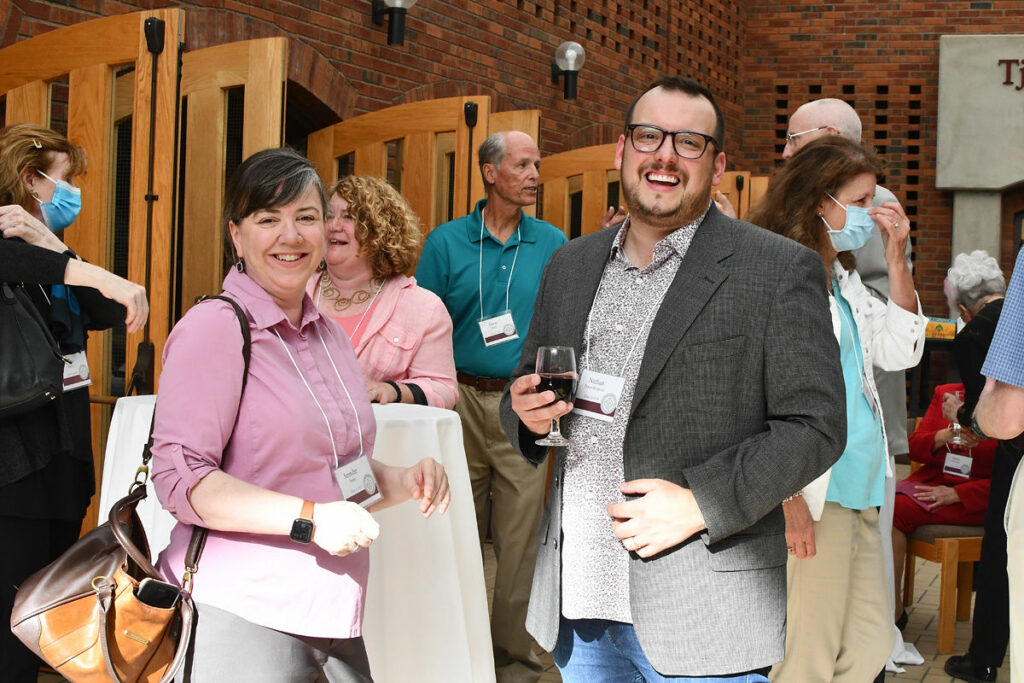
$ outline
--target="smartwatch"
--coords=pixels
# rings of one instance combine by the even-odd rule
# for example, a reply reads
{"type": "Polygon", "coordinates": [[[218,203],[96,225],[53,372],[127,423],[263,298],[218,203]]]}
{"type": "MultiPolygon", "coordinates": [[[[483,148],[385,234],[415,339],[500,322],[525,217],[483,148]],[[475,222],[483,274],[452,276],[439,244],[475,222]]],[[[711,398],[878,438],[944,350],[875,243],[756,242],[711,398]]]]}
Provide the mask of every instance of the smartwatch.
{"type": "Polygon", "coordinates": [[[304,500],[300,514],[300,516],[293,521],[290,533],[290,539],[298,543],[307,544],[311,542],[314,534],[315,526],[313,519],[314,503],[308,500],[304,500]]]}

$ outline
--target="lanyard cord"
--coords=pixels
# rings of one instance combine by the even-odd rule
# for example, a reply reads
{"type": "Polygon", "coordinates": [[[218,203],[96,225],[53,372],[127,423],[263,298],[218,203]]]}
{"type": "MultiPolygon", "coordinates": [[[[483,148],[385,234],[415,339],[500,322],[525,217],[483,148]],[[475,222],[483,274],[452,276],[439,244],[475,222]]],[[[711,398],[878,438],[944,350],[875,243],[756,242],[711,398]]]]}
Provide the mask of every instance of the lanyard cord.
{"type": "MultiPolygon", "coordinates": [[[[287,343],[286,344],[276,328],[274,332],[314,401],[324,418],[330,438],[332,451],[335,461],[335,468],[340,467],[340,461],[337,451],[333,431],[328,416],[309,384],[292,354],[287,343]]],[[[356,418],[357,429],[359,433],[360,449],[359,456],[363,455],[363,445],[361,427],[358,412],[355,407],[347,388],[338,371],[328,351],[327,356],[342,387],[345,392],[356,418]]],[[[317,330],[317,335],[326,352],[326,346],[317,330]]]]}
{"type": "MultiPolygon", "coordinates": [[[[660,309],[660,305],[664,297],[664,293],[655,306],[653,304],[637,333],[621,368],[619,375],[624,377],[625,370],[631,358],[637,347],[644,330],[656,312],[660,309]]],[[[593,311],[598,301],[599,295],[603,286],[604,276],[604,271],[602,271],[601,279],[594,297],[594,303],[588,313],[587,321],[585,331],[585,336],[587,352],[586,357],[586,370],[590,370],[590,354],[591,342],[590,337],[593,311]]]]}
{"type": "MultiPolygon", "coordinates": [[[[480,308],[480,319],[484,320],[484,311],[482,293],[482,264],[485,223],[483,217],[483,208],[481,214],[480,245],[478,267],[478,289],[480,308]]],[[[512,267],[509,274],[506,290],[506,301],[505,312],[509,311],[509,295],[512,278],[517,260],[518,253],[521,242],[521,220],[520,227],[517,227],[517,243],[514,255],[512,267]]]]}

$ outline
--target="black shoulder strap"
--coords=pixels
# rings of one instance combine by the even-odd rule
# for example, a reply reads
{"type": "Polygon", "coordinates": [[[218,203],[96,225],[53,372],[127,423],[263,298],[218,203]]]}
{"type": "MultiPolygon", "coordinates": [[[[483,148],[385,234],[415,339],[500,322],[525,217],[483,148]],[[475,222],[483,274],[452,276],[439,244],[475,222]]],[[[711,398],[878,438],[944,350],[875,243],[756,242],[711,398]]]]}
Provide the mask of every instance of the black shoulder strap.
{"type": "Polygon", "coordinates": [[[222,295],[209,295],[198,297],[196,303],[208,300],[215,299],[225,301],[231,305],[239,321],[243,340],[242,352],[244,363],[244,370],[241,390],[244,395],[245,388],[248,376],[251,351],[251,332],[248,320],[242,308],[236,301],[229,297],[222,295]]]}

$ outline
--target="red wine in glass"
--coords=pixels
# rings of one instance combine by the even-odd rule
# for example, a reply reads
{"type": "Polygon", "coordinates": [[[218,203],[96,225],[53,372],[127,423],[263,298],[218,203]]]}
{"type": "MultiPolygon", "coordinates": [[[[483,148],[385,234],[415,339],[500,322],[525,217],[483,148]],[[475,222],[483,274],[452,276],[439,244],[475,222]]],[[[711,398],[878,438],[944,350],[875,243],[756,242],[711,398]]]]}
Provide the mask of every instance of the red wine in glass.
{"type": "Polygon", "coordinates": [[[545,391],[552,391],[555,395],[555,401],[569,401],[573,400],[577,382],[577,378],[575,373],[562,373],[558,374],[544,373],[540,373],[541,381],[537,388],[538,393],[545,391]]]}
{"type": "MultiPolygon", "coordinates": [[[[555,400],[570,401],[574,395],[577,381],[575,353],[573,347],[555,346],[540,346],[537,352],[535,371],[542,379],[536,390],[540,392],[551,390],[555,395],[555,400]]],[[[560,434],[559,419],[551,419],[549,434],[536,442],[539,446],[566,446],[570,444],[570,440],[560,434]]]]}

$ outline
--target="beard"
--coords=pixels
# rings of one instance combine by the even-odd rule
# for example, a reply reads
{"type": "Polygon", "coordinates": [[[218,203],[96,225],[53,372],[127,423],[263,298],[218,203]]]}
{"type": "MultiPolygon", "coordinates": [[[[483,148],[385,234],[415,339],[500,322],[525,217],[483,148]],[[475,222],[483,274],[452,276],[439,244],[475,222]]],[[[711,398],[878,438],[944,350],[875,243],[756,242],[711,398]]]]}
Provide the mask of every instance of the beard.
{"type": "Polygon", "coordinates": [[[691,176],[684,167],[653,165],[647,168],[639,169],[637,175],[629,181],[623,176],[621,186],[625,204],[631,216],[650,226],[673,230],[697,220],[707,208],[711,200],[712,190],[711,185],[692,192],[686,192],[690,187],[691,176]],[[667,170],[679,175],[684,192],[669,202],[658,201],[659,198],[645,200],[642,195],[642,185],[646,173],[660,170],[667,170]]]}

